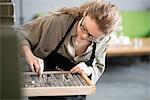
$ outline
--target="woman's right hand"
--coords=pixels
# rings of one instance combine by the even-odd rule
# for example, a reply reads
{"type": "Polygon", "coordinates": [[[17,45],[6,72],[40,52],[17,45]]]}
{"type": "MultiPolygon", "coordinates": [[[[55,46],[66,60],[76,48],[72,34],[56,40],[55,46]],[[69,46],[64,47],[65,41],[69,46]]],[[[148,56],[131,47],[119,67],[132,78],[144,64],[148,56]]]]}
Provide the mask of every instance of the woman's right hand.
{"type": "Polygon", "coordinates": [[[28,46],[24,45],[23,47],[22,45],[22,52],[24,56],[32,71],[38,73],[36,74],[42,75],[44,68],[44,63],[43,59],[40,58],[35,56],[35,54],[34,56],[31,50],[28,46]]]}
{"type": "Polygon", "coordinates": [[[36,72],[37,74],[42,75],[44,67],[44,64],[43,59],[37,57],[33,55],[27,58],[26,59],[26,60],[30,67],[32,71],[32,72],[36,72]]]}

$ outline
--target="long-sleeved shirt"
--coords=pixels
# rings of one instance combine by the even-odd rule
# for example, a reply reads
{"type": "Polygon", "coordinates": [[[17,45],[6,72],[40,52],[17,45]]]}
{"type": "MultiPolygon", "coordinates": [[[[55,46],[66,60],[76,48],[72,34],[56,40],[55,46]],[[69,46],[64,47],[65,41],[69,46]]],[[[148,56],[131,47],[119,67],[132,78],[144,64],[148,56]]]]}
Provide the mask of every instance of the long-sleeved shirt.
{"type": "MultiPolygon", "coordinates": [[[[47,56],[51,53],[52,50],[54,50],[65,34],[67,30],[70,26],[74,18],[71,15],[67,14],[54,14],[52,13],[48,15],[40,17],[25,24],[18,28],[17,29],[18,33],[21,38],[21,45],[26,45],[30,47],[34,55],[38,57],[43,58],[47,56]]],[[[78,56],[75,56],[75,45],[74,41],[75,37],[77,34],[77,28],[78,20],[74,25],[67,37],[66,37],[64,42],[58,52],[62,54],[64,56],[76,62],[83,62],[89,60],[92,53],[92,47],[93,43],[87,48],[86,52],[78,56]]],[[[91,77],[91,79],[95,84],[97,81],[104,71],[105,67],[105,61],[106,51],[110,37],[111,36],[107,35],[106,36],[96,43],[96,47],[95,58],[93,62],[92,66],[88,66],[92,72],[91,77]]]]}

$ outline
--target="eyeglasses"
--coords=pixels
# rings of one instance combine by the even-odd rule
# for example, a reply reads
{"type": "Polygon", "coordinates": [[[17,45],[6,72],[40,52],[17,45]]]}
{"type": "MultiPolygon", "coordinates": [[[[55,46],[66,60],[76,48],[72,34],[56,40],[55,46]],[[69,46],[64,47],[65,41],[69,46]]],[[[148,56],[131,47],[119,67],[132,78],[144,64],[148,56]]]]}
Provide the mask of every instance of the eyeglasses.
{"type": "Polygon", "coordinates": [[[87,34],[88,38],[86,39],[89,41],[95,42],[99,42],[99,40],[105,37],[105,33],[104,35],[100,37],[96,37],[92,35],[92,34],[88,32],[87,28],[85,27],[83,23],[86,16],[84,16],[81,21],[80,26],[81,31],[86,34],[87,34]]]}

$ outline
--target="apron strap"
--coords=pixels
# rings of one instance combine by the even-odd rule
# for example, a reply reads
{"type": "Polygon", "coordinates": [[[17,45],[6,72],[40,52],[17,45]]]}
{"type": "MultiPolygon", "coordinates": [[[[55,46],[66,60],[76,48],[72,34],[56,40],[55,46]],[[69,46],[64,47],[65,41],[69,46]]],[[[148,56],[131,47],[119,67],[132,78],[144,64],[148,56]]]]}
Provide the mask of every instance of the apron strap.
{"type": "MultiPolygon", "coordinates": [[[[59,43],[55,49],[54,52],[57,52],[61,46],[69,32],[70,32],[75,23],[79,18],[78,17],[74,19],[67,31],[65,35],[59,43]]],[[[94,41],[92,48],[93,46],[92,54],[90,58],[91,59],[86,62],[87,66],[92,66],[93,61],[95,57],[96,43],[94,41]]]]}
{"type": "Polygon", "coordinates": [[[61,46],[69,32],[70,32],[75,23],[78,19],[78,17],[76,17],[71,24],[67,31],[65,35],[62,39],[57,46],[54,51],[57,52],[61,46]]]}
{"type": "Polygon", "coordinates": [[[92,48],[93,46],[92,54],[90,58],[90,60],[89,60],[86,62],[85,62],[87,66],[92,66],[93,61],[95,57],[96,45],[96,43],[94,41],[92,48]]]}

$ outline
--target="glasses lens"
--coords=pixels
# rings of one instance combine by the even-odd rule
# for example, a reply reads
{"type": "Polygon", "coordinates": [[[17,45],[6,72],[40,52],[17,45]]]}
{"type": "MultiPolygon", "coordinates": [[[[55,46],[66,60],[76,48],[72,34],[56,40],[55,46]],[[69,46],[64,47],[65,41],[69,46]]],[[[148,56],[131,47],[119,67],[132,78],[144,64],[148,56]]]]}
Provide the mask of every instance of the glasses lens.
{"type": "Polygon", "coordinates": [[[94,42],[98,42],[103,38],[106,36],[104,35],[100,37],[95,37],[88,32],[88,31],[83,24],[84,20],[85,17],[83,17],[80,24],[80,28],[82,32],[87,34],[88,36],[87,40],[90,41],[94,42]]]}

